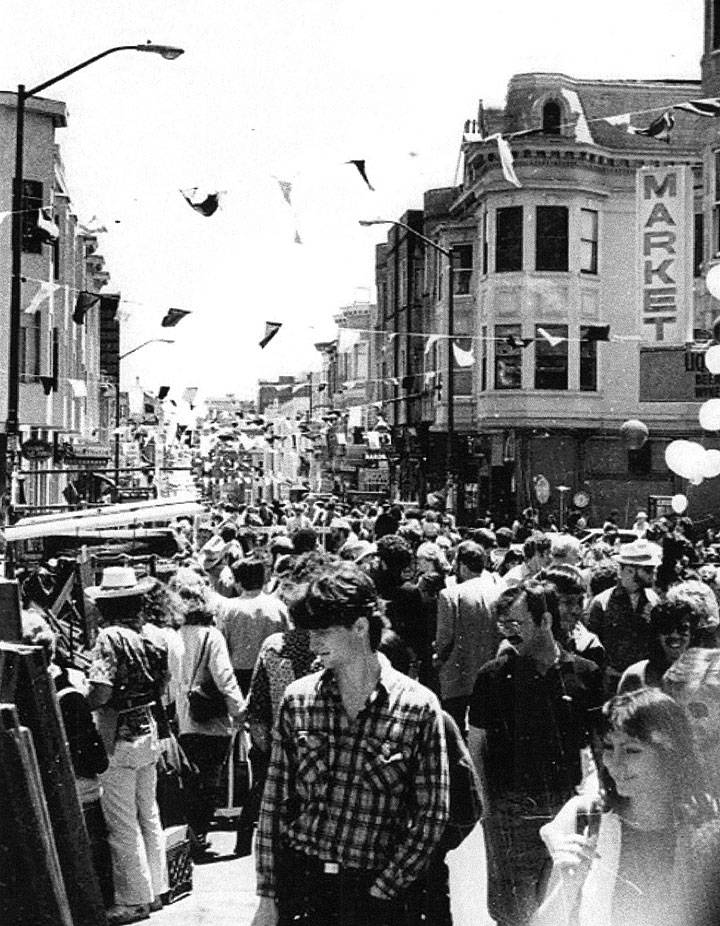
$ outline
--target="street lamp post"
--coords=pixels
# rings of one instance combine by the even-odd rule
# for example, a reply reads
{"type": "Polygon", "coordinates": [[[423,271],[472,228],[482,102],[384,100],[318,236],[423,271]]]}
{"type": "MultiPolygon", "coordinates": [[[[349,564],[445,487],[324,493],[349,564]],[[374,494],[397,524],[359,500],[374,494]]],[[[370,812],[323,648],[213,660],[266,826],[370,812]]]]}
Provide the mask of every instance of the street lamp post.
{"type": "Polygon", "coordinates": [[[144,45],[125,45],[112,47],[29,89],[20,83],[17,90],[15,172],[13,187],[11,247],[12,252],[9,333],[9,342],[6,435],[7,444],[0,455],[0,491],[7,485],[8,457],[14,457],[19,429],[20,346],[23,213],[24,132],[26,101],[54,84],[105,57],[119,51],[130,50],[158,54],[167,60],[174,60],[184,53],[182,49],[169,46],[148,43],[144,45]]]}
{"type": "Polygon", "coordinates": [[[166,343],[171,344],[175,343],[173,339],[157,338],[153,338],[145,341],[130,350],[125,352],[118,357],[118,374],[115,386],[115,428],[114,451],[114,464],[116,488],[119,488],[120,452],[120,437],[119,433],[121,416],[120,413],[120,362],[128,356],[138,351],[144,347],[152,343],[166,343]]]}
{"type": "Polygon", "coordinates": [[[452,256],[452,249],[443,247],[402,221],[386,219],[376,219],[374,220],[360,220],[359,224],[364,227],[379,225],[391,225],[403,228],[443,255],[448,258],[448,290],[447,357],[446,361],[447,427],[448,433],[446,455],[446,462],[449,475],[453,475],[455,458],[454,453],[455,428],[454,411],[454,359],[452,345],[454,334],[454,286],[452,256]]]}

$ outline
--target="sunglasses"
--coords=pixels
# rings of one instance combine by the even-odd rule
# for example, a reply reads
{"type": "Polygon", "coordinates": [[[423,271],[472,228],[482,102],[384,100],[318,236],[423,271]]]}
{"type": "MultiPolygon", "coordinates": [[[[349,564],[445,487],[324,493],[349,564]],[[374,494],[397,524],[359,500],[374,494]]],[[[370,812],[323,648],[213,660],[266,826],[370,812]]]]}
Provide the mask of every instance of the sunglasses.
{"type": "Polygon", "coordinates": [[[676,634],[679,636],[690,636],[691,630],[689,624],[675,624],[668,626],[661,626],[657,628],[658,634],[662,636],[669,636],[676,634]]]}

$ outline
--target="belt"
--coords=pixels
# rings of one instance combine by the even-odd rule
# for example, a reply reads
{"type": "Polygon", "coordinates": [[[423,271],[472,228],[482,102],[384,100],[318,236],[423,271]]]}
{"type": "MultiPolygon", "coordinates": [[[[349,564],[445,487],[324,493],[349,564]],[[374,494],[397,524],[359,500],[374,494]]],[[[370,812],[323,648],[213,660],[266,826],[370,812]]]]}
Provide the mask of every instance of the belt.
{"type": "Polygon", "coordinates": [[[292,864],[302,867],[311,875],[325,875],[333,877],[375,879],[379,873],[372,869],[354,868],[341,865],[339,862],[322,860],[288,846],[283,850],[292,864]]]}

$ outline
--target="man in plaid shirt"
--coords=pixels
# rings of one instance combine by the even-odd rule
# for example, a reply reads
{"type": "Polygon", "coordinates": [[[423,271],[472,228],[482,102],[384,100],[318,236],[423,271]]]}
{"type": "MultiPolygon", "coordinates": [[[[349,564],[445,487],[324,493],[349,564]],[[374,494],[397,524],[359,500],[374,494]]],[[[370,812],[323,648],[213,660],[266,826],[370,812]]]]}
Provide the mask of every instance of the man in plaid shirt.
{"type": "Polygon", "coordinates": [[[428,689],[393,669],[378,649],[382,627],[374,585],[365,572],[352,564],[341,564],[314,581],[308,592],[302,623],[310,630],[311,646],[324,665],[324,670],[294,681],[285,692],[275,728],[268,777],[261,810],[256,849],[259,904],[252,926],[271,926],[302,922],[308,926],[399,926],[406,923],[404,897],[427,865],[449,819],[449,785],[443,721],[438,700],[428,689]]]}

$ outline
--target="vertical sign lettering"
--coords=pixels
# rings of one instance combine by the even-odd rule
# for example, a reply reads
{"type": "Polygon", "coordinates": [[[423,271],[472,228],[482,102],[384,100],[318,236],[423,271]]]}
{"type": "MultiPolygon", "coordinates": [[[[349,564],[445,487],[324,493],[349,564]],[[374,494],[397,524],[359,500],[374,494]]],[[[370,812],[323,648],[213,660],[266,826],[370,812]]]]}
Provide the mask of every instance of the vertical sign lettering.
{"type": "Polygon", "coordinates": [[[684,343],[692,340],[693,327],[692,256],[693,209],[692,168],[685,166],[640,168],[637,173],[636,200],[637,212],[640,315],[644,340],[684,343]]]}

